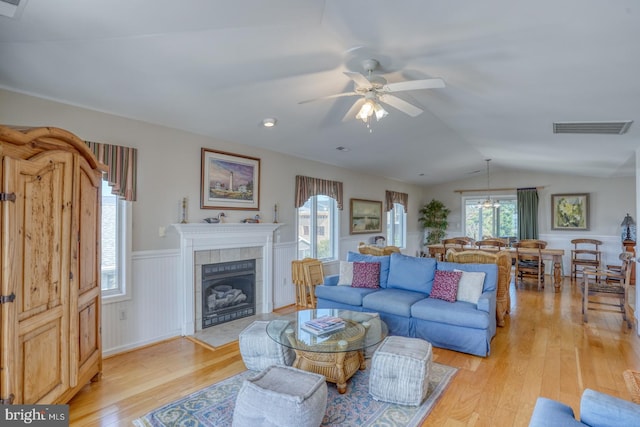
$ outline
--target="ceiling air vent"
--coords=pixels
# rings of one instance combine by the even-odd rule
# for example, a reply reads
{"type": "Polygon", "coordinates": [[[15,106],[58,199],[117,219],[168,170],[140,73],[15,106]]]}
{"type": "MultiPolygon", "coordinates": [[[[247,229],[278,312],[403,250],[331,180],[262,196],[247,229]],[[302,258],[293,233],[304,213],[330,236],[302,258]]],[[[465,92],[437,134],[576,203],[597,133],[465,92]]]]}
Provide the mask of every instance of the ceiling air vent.
{"type": "Polygon", "coordinates": [[[568,133],[577,134],[625,134],[633,122],[634,121],[631,120],[627,121],[586,122],[553,122],[553,132],[559,134],[564,134],[568,133]]]}
{"type": "Polygon", "coordinates": [[[27,0],[0,0],[0,15],[5,16],[11,18],[18,18],[23,10],[27,0]]]}

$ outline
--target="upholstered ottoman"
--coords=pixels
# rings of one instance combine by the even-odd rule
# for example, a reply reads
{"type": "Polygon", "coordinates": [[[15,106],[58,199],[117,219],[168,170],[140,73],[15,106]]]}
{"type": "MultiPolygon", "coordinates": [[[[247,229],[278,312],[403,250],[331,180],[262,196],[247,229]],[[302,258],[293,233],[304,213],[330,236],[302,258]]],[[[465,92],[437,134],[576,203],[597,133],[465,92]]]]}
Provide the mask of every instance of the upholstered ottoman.
{"type": "Polygon", "coordinates": [[[327,387],[325,378],[321,375],[300,370],[292,367],[274,365],[267,368],[256,376],[244,381],[237,397],[233,417],[232,427],[318,427],[322,422],[326,411],[327,399],[327,387]]]}
{"type": "MultiPolygon", "coordinates": [[[[266,329],[269,321],[255,321],[242,331],[239,336],[239,344],[241,356],[247,368],[247,369],[260,371],[271,365],[282,365],[291,366],[295,358],[295,353],[292,349],[285,347],[271,339],[267,334],[266,329]]],[[[281,322],[280,329],[283,330],[289,325],[289,321],[276,319],[272,322],[281,322]]]]}
{"type": "Polygon", "coordinates": [[[388,336],[373,354],[369,385],[369,392],[374,399],[391,403],[414,406],[420,405],[425,398],[428,390],[430,369],[432,358],[432,348],[430,343],[421,339],[396,336],[388,336]]]}

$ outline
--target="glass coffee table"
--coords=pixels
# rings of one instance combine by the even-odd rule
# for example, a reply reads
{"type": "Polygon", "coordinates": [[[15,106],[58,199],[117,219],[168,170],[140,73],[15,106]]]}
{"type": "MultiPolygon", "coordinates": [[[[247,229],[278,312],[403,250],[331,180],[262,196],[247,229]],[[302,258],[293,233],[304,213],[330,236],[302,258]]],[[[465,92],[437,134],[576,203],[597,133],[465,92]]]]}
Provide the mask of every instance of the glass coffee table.
{"type": "Polygon", "coordinates": [[[378,344],[387,336],[388,330],[386,324],[382,321],[377,313],[367,313],[338,309],[313,309],[303,310],[272,320],[267,327],[267,335],[281,345],[294,349],[296,356],[293,366],[299,369],[324,375],[327,381],[335,383],[340,393],[346,393],[346,381],[353,376],[358,369],[365,369],[364,353],[366,349],[372,348],[378,344]],[[344,327],[336,331],[324,334],[310,333],[304,327],[304,323],[324,316],[338,317],[344,321],[344,327]]]}

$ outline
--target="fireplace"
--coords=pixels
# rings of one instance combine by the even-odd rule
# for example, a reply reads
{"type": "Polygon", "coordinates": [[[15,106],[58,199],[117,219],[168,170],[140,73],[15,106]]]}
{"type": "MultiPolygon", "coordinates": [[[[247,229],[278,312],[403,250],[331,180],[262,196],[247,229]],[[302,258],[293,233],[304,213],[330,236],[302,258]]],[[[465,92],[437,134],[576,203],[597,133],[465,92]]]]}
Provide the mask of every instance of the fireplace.
{"type": "Polygon", "coordinates": [[[270,313],[273,309],[273,287],[272,278],[273,234],[282,224],[257,223],[253,224],[231,223],[210,224],[206,223],[172,224],[180,236],[180,265],[178,281],[178,303],[182,308],[182,335],[191,335],[202,329],[202,266],[206,265],[251,259],[255,260],[255,292],[254,296],[255,314],[270,313]]]}
{"type": "Polygon", "coordinates": [[[202,265],[201,294],[202,305],[201,309],[202,317],[202,329],[233,320],[256,314],[256,278],[255,259],[202,265]]]}

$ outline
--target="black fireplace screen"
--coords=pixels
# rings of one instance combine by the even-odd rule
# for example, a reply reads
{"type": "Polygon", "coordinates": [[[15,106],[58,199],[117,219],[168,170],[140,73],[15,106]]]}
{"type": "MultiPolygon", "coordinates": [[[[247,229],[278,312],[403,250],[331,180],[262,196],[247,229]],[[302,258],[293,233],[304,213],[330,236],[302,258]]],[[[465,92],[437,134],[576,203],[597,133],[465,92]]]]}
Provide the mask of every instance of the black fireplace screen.
{"type": "Polygon", "coordinates": [[[255,259],[202,265],[202,329],[255,314],[255,296],[256,292],[255,285],[255,259]]]}

